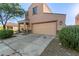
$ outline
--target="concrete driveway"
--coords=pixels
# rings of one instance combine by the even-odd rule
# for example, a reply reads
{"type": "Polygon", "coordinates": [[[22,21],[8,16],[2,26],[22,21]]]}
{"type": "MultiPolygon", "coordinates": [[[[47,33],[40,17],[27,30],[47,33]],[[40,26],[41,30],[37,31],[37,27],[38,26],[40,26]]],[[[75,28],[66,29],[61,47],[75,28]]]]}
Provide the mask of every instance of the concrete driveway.
{"type": "Polygon", "coordinates": [[[54,37],[53,36],[41,35],[34,34],[22,35],[20,34],[15,37],[11,38],[1,41],[0,42],[0,55],[3,56],[39,56],[44,50],[50,42],[53,38],[54,40],[54,37]]]}

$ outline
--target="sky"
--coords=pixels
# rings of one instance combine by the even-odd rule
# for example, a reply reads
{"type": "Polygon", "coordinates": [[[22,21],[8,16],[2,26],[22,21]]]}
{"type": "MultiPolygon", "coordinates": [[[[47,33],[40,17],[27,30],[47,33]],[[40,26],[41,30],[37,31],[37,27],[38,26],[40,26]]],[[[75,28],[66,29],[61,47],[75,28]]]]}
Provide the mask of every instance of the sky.
{"type": "MultiPolygon", "coordinates": [[[[75,23],[75,17],[79,12],[79,4],[75,3],[77,4],[69,3],[48,3],[49,8],[52,10],[52,13],[57,13],[66,14],[66,23],[65,21],[66,25],[74,25],[75,23]]],[[[29,3],[30,4],[26,3],[22,3],[20,4],[22,8],[23,8],[26,12],[31,4],[29,3]]],[[[18,21],[20,20],[24,20],[22,19],[18,19],[18,21]]],[[[16,22],[15,20],[14,22],[16,22]]]]}

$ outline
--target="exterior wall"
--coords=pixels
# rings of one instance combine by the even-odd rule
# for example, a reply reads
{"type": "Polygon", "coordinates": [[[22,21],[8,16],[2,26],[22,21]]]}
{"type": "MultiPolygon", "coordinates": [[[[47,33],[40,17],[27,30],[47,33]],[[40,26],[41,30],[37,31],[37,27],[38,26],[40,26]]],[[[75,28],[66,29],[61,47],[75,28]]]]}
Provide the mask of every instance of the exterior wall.
{"type": "Polygon", "coordinates": [[[76,19],[75,22],[76,25],[79,25],[79,19],[76,19]]]}
{"type": "Polygon", "coordinates": [[[78,13],[75,17],[75,24],[78,25],[79,25],[79,15],[78,13]]]}
{"type": "Polygon", "coordinates": [[[29,18],[34,16],[39,15],[43,13],[43,3],[31,3],[33,4],[29,7],[28,12],[29,18]],[[37,7],[37,13],[39,14],[33,15],[32,9],[35,7],[37,7]]]}
{"type": "Polygon", "coordinates": [[[35,19],[34,17],[36,17],[36,18],[42,14],[43,14],[43,3],[31,3],[33,4],[29,7],[28,12],[28,16],[30,24],[29,23],[29,27],[30,25],[29,30],[33,29],[31,28],[32,26],[32,21],[31,23],[33,17],[35,19]],[[38,12],[37,10],[38,14],[34,15],[33,14],[32,9],[35,7],[37,7],[38,12]]]}
{"type": "Polygon", "coordinates": [[[66,15],[62,14],[53,14],[49,13],[46,13],[42,14],[38,16],[34,16],[29,18],[31,19],[30,22],[33,23],[43,22],[50,21],[57,21],[57,30],[59,30],[63,27],[65,26],[65,21],[66,15]],[[60,25],[60,21],[62,21],[62,25],[60,25]]]}
{"type": "Polygon", "coordinates": [[[57,14],[51,13],[51,11],[46,4],[40,3],[34,3],[29,7],[28,12],[30,23],[30,28],[28,29],[32,29],[31,26],[32,28],[32,23],[42,22],[51,21],[57,21],[57,30],[59,30],[63,27],[65,26],[65,21],[66,15],[64,14],[57,14]],[[32,10],[35,6],[36,8],[37,6],[38,14],[33,15],[32,10]],[[60,22],[61,20],[63,24],[61,25],[60,26],[60,22]]]}
{"type": "Polygon", "coordinates": [[[48,8],[47,4],[43,4],[43,13],[51,13],[51,11],[49,7],[48,8]]]}
{"type": "Polygon", "coordinates": [[[13,27],[14,32],[15,31],[18,31],[18,27],[13,27]]]}
{"type": "Polygon", "coordinates": [[[29,7],[28,12],[29,18],[34,16],[32,10],[34,7],[37,7],[37,11],[39,13],[35,15],[40,15],[44,13],[51,13],[51,11],[49,7],[48,8],[47,4],[43,3],[31,3],[33,4],[29,7]]]}
{"type": "Polygon", "coordinates": [[[79,25],[79,17],[78,15],[75,19],[75,24],[78,25],[79,25]]]}

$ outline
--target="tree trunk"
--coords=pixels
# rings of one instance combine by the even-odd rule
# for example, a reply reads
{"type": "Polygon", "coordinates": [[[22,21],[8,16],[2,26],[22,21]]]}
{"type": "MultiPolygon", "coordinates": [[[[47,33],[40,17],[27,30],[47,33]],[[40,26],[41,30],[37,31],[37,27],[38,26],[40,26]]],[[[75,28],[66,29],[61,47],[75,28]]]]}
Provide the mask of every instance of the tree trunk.
{"type": "Polygon", "coordinates": [[[5,30],[6,29],[6,25],[3,25],[3,29],[5,30]]]}

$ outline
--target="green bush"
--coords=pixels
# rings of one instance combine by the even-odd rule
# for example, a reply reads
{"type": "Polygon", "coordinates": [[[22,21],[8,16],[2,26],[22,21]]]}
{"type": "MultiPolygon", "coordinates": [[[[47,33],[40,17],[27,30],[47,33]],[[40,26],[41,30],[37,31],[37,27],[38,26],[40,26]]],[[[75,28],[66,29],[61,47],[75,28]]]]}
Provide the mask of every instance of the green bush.
{"type": "Polygon", "coordinates": [[[0,30],[0,38],[3,39],[12,37],[13,33],[13,30],[0,30]]]}
{"type": "Polygon", "coordinates": [[[71,48],[76,50],[79,51],[79,26],[70,26],[66,27],[59,31],[58,36],[60,41],[64,47],[71,48]]]}

